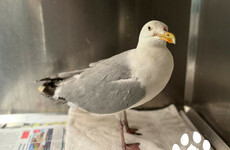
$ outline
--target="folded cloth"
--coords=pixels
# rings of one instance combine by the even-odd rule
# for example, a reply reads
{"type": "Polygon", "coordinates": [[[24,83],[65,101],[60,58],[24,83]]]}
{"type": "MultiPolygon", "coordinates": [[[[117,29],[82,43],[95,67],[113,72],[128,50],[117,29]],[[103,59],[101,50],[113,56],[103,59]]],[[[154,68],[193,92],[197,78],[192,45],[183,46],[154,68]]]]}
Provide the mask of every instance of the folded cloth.
{"type": "MultiPolygon", "coordinates": [[[[180,145],[181,136],[186,132],[192,139],[193,130],[183,121],[174,105],[171,105],[161,110],[145,111],[128,110],[127,115],[130,128],[138,128],[138,133],[142,134],[141,136],[125,133],[125,139],[126,143],[133,143],[137,142],[140,143],[140,150],[171,150],[173,145],[176,144],[180,145]]],[[[118,124],[117,118],[113,115],[93,115],[79,110],[71,107],[69,110],[69,116],[67,125],[66,142],[65,149],[68,150],[121,150],[121,139],[118,124]]]]}

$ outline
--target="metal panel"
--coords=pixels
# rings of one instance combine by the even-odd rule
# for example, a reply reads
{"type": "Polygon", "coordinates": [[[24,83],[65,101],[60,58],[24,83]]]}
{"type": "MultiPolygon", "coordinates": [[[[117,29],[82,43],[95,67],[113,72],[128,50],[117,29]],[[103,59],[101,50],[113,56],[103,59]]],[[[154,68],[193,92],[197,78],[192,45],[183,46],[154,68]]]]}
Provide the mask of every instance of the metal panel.
{"type": "Polygon", "coordinates": [[[230,146],[230,77],[230,51],[229,47],[230,33],[230,21],[229,17],[230,11],[230,0],[217,1],[219,0],[203,0],[202,2],[201,9],[198,40],[196,70],[194,88],[193,104],[194,104],[196,109],[208,122],[227,142],[230,146]]]}
{"type": "Polygon", "coordinates": [[[52,107],[55,111],[62,111],[62,107],[53,107],[51,102],[46,102],[41,96],[37,94],[36,89],[36,85],[34,84],[34,80],[39,77],[43,74],[48,74],[52,68],[50,63],[48,61],[47,50],[45,44],[45,40],[42,9],[40,1],[32,1],[26,0],[22,1],[14,0],[8,1],[0,1],[0,23],[1,21],[0,30],[0,84],[1,82],[0,91],[0,101],[1,103],[0,108],[1,112],[14,112],[45,111],[51,111],[52,107]]]}
{"type": "Polygon", "coordinates": [[[63,105],[58,106],[46,98],[38,94],[36,88],[38,85],[34,83],[34,80],[61,72],[86,67],[88,63],[94,61],[114,55],[118,47],[118,27],[117,8],[118,4],[116,0],[106,2],[101,0],[93,1],[83,1],[67,0],[69,1],[56,0],[48,1],[13,0],[9,1],[0,1],[0,18],[1,22],[0,31],[0,43],[1,47],[0,52],[0,101],[1,103],[0,108],[1,112],[7,113],[26,112],[65,112],[67,107],[63,105]]]}
{"type": "Polygon", "coordinates": [[[199,24],[200,14],[200,10],[201,0],[192,0],[191,6],[190,19],[189,35],[187,59],[186,77],[185,86],[185,103],[189,104],[193,103],[192,102],[194,87],[195,74],[196,64],[196,59],[198,40],[199,24]]]}
{"type": "Polygon", "coordinates": [[[168,24],[170,31],[176,34],[178,44],[169,46],[174,56],[175,62],[175,67],[172,78],[164,91],[150,103],[145,106],[150,107],[156,106],[161,106],[169,104],[172,98],[176,104],[183,105],[183,94],[185,73],[186,53],[189,19],[190,0],[180,0],[176,2],[165,0],[119,0],[121,1],[113,0],[108,1],[100,0],[54,0],[50,1],[44,0],[38,0],[34,1],[26,0],[11,0],[7,1],[0,1],[0,84],[0,113],[36,112],[66,112],[67,107],[63,105],[56,105],[37,93],[36,89],[37,85],[34,80],[61,72],[84,68],[90,62],[109,57],[117,53],[136,47],[139,33],[143,25],[148,21],[155,19],[160,20],[168,24]]]}

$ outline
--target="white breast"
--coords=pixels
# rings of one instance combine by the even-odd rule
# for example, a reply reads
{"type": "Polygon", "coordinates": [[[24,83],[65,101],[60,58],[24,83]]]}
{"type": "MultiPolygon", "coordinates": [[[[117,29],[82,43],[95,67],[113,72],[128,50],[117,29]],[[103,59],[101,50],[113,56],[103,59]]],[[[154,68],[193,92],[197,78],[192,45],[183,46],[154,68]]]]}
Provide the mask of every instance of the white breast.
{"type": "Polygon", "coordinates": [[[136,107],[141,105],[149,101],[158,94],[162,91],[168,82],[171,76],[174,64],[173,62],[173,58],[170,52],[166,47],[163,48],[157,48],[153,49],[153,48],[142,50],[135,50],[129,57],[131,67],[133,75],[133,77],[137,78],[146,89],[146,94],[144,98],[136,104],[130,107],[136,107]]]}

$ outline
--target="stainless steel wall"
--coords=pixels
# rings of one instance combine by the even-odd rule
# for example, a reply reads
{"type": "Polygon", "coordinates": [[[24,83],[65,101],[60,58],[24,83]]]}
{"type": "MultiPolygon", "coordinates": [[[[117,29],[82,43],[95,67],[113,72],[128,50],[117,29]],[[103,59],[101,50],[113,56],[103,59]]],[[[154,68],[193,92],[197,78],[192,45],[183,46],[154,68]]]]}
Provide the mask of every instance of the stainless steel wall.
{"type": "Polygon", "coordinates": [[[194,88],[194,92],[192,96],[192,104],[196,109],[205,119],[230,146],[230,50],[229,46],[230,36],[230,0],[217,1],[219,0],[202,0],[201,3],[199,24],[198,26],[199,30],[197,40],[198,44],[197,49],[196,62],[194,88]]]}
{"type": "Polygon", "coordinates": [[[187,39],[189,22],[190,0],[179,0],[176,2],[164,0],[122,0],[119,1],[115,0],[106,1],[100,0],[51,0],[53,1],[41,0],[34,1],[26,0],[22,1],[18,0],[11,0],[9,1],[0,1],[0,104],[0,113],[7,113],[32,112],[66,112],[67,107],[63,105],[56,105],[37,93],[36,89],[37,85],[34,80],[61,72],[84,68],[90,62],[109,57],[115,54],[136,46],[140,30],[146,22],[155,19],[161,20],[167,24],[171,32],[175,33],[177,40],[177,44],[169,47],[174,56],[175,62],[175,69],[171,80],[166,89],[153,102],[146,105],[148,107],[156,104],[160,106],[170,104],[169,100],[173,100],[177,105],[183,105],[183,95],[185,72],[187,39]]]}

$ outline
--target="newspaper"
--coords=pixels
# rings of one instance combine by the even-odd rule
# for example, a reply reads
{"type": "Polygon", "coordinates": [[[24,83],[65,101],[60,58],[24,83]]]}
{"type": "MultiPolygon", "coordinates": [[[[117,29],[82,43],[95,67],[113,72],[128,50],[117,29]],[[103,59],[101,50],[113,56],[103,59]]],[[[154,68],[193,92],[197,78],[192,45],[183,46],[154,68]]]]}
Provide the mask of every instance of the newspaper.
{"type": "Polygon", "coordinates": [[[61,115],[43,114],[14,114],[10,115],[0,115],[0,128],[4,128],[4,129],[9,128],[13,128],[30,127],[48,126],[50,125],[65,125],[67,121],[68,117],[67,115],[61,115]]]}
{"type": "Polygon", "coordinates": [[[1,129],[0,132],[0,150],[64,150],[64,147],[66,130],[64,125],[60,125],[62,126],[49,126],[45,127],[27,128],[7,129],[1,129]]]}
{"type": "Polygon", "coordinates": [[[32,114],[26,115],[0,115],[0,124],[2,125],[2,129],[0,129],[0,150],[64,150],[65,144],[65,140],[66,130],[65,126],[67,119],[67,115],[56,115],[32,114]]]}

